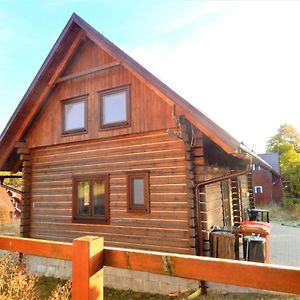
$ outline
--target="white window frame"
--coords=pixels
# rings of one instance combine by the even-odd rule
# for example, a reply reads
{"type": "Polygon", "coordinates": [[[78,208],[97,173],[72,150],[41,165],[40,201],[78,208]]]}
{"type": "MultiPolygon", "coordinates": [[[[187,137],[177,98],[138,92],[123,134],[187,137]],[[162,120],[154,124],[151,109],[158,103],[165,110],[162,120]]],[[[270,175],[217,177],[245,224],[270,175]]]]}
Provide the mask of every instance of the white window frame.
{"type": "Polygon", "coordinates": [[[255,194],[263,194],[263,187],[261,186],[255,186],[254,189],[255,194]],[[260,193],[259,191],[260,189],[260,193]]]}

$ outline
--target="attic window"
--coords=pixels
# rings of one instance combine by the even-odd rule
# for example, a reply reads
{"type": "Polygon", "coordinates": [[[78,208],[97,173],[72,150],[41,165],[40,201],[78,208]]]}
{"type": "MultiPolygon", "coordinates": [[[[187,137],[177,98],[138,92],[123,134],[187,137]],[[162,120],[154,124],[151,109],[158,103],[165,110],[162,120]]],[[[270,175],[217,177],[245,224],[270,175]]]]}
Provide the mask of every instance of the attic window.
{"type": "Polygon", "coordinates": [[[87,131],[87,96],[80,96],[82,97],[78,97],[66,100],[62,102],[62,133],[65,134],[72,134],[76,133],[85,132],[87,131]]]}
{"type": "Polygon", "coordinates": [[[129,86],[117,88],[99,93],[100,100],[100,129],[104,129],[114,127],[121,127],[130,125],[130,95],[129,86]]]}

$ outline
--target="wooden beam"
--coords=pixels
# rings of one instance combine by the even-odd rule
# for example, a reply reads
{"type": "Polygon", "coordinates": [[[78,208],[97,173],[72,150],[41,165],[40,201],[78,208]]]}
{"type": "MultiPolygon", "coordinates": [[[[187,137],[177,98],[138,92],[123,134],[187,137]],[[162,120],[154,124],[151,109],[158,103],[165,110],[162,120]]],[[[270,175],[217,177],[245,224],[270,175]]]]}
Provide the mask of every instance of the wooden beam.
{"type": "MultiPolygon", "coordinates": [[[[12,173],[16,173],[19,172],[22,167],[22,162],[19,158],[19,160],[17,160],[12,169],[12,173]]],[[[21,177],[20,175],[19,177],[21,177]]]]}
{"type": "Polygon", "coordinates": [[[28,145],[24,142],[16,142],[15,145],[16,148],[28,148],[28,145]]]}
{"type": "Polygon", "coordinates": [[[72,299],[75,300],[89,299],[90,300],[95,299],[103,300],[103,253],[104,239],[99,237],[93,236],[86,236],[73,240],[72,278],[72,299]]]}
{"type": "Polygon", "coordinates": [[[104,255],[104,265],[114,267],[173,276],[196,280],[204,280],[232,285],[268,290],[289,293],[300,294],[300,268],[290,267],[285,267],[268,264],[239,261],[196,256],[183,255],[166,253],[134,250],[106,247],[104,255]]]}
{"type": "Polygon", "coordinates": [[[82,71],[78,72],[68,75],[61,77],[57,79],[56,83],[59,83],[76,78],[85,76],[98,72],[109,69],[116,66],[120,65],[120,63],[116,61],[109,63],[99,66],[82,71]]]}
{"type": "Polygon", "coordinates": [[[0,249],[4,250],[17,252],[46,257],[68,260],[72,260],[72,243],[66,243],[49,241],[33,239],[22,238],[18,237],[14,237],[0,236],[0,249]]]}

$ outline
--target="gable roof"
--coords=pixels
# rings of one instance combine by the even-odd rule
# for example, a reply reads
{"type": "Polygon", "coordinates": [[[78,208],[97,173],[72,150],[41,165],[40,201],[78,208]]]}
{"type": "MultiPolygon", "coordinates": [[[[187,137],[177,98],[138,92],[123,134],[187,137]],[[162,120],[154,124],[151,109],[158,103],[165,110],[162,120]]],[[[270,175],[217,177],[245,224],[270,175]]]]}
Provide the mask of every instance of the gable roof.
{"type": "Polygon", "coordinates": [[[280,160],[279,153],[277,152],[269,152],[267,153],[259,154],[259,158],[260,157],[266,162],[270,165],[271,165],[274,170],[279,174],[280,174],[280,160]]]}
{"type": "Polygon", "coordinates": [[[162,82],[123,51],[97,31],[77,15],[74,12],[34,79],[2,133],[0,137],[0,152],[2,155],[0,158],[0,169],[11,169],[11,164],[16,153],[14,146],[16,142],[20,141],[43,105],[48,95],[58,79],[79,43],[86,36],[106,51],[118,62],[141,80],[166,101],[181,108],[185,113],[185,117],[190,121],[219,146],[228,153],[236,155],[241,151],[239,142],[219,126],[162,82]]]}

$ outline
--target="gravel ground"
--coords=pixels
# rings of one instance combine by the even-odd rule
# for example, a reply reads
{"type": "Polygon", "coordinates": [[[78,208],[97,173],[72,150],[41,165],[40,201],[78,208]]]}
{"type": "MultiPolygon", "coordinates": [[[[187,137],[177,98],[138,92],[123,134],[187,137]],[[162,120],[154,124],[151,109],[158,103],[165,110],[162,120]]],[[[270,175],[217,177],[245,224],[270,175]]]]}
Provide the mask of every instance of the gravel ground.
{"type": "Polygon", "coordinates": [[[288,226],[272,223],[271,240],[271,256],[270,260],[272,264],[286,265],[289,266],[300,267],[300,227],[294,227],[288,226]]]}
{"type": "MultiPolygon", "coordinates": [[[[271,252],[270,262],[273,264],[284,265],[289,266],[300,267],[300,227],[295,227],[283,225],[276,223],[272,223],[271,240],[270,252],[271,252]]],[[[208,291],[211,293],[250,293],[257,294],[266,293],[266,295],[274,295],[274,293],[260,290],[220,284],[214,283],[209,283],[209,287],[208,291]]],[[[291,297],[291,299],[300,299],[300,295],[295,297],[291,297]]]]}

